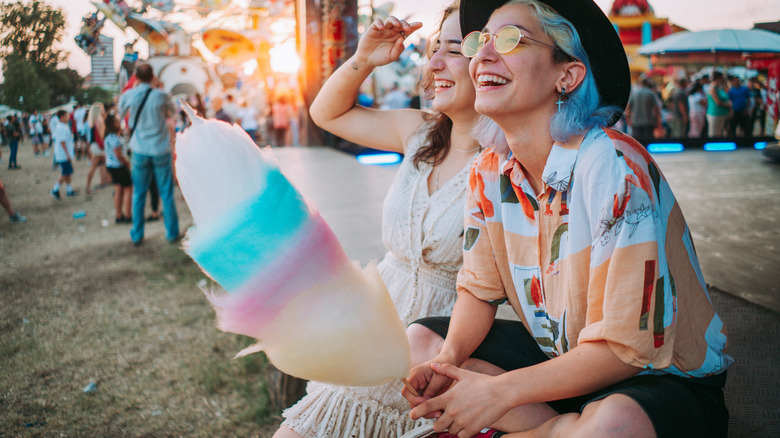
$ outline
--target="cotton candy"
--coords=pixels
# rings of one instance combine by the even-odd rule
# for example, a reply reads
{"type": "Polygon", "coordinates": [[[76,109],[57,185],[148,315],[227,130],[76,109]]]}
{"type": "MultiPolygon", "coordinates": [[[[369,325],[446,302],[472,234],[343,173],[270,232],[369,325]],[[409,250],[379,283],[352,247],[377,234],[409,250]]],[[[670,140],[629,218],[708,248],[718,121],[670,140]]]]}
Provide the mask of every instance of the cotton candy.
{"type": "Polygon", "coordinates": [[[364,269],[349,260],[334,234],[311,203],[307,202],[280,171],[270,151],[258,149],[242,128],[222,122],[198,118],[185,106],[193,124],[183,133],[178,135],[175,166],[182,193],[193,217],[194,227],[187,232],[184,248],[202,270],[224,289],[223,293],[205,292],[217,315],[217,325],[220,330],[251,336],[259,342],[240,352],[239,356],[262,350],[278,369],[296,377],[340,385],[359,386],[377,385],[389,380],[407,376],[410,368],[409,345],[395,308],[376,268],[370,265],[364,269]]]}

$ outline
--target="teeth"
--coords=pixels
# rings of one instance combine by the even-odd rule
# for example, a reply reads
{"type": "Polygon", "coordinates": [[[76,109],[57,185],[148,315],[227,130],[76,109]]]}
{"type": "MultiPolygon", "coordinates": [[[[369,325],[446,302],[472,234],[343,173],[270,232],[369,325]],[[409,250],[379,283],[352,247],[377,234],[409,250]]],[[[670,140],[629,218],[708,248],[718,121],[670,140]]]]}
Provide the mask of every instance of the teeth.
{"type": "Polygon", "coordinates": [[[435,87],[438,88],[449,88],[455,85],[454,84],[454,83],[450,81],[442,80],[436,80],[435,83],[435,87]]]}
{"type": "Polygon", "coordinates": [[[509,82],[507,79],[494,75],[482,74],[477,77],[479,85],[485,86],[494,85],[503,85],[509,82]]]}

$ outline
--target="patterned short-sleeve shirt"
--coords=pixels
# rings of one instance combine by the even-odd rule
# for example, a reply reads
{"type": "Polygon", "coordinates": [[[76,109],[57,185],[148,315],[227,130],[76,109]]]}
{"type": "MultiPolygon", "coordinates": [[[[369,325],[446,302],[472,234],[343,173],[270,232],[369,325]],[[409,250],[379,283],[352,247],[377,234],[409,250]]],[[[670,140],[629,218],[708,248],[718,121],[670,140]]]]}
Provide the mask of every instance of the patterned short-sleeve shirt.
{"type": "Polygon", "coordinates": [[[726,333],[721,319],[711,305],[688,227],[668,184],[653,159],[638,142],[618,131],[596,129],[565,144],[554,144],[543,172],[544,192],[536,196],[519,162],[510,153],[500,153],[490,147],[477,158],[471,171],[465,222],[464,263],[458,277],[458,292],[468,291],[480,299],[498,304],[508,300],[544,352],[551,357],[559,356],[583,342],[606,341],[612,350],[624,363],[645,368],[647,373],[669,373],[690,377],[700,377],[722,373],[733,361],[725,352],[726,333]]]}

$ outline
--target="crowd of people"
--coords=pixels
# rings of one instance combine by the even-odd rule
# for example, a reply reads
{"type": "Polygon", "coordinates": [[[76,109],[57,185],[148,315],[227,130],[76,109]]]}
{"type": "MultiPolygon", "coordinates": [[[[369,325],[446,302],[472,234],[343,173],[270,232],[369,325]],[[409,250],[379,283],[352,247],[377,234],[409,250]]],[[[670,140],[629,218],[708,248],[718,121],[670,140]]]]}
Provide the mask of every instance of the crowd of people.
{"type": "MultiPolygon", "coordinates": [[[[172,160],[175,137],[173,117],[176,110],[168,94],[159,89],[151,66],[143,64],[138,66],[138,80],[135,87],[122,94],[117,103],[95,103],[91,105],[76,104],[71,111],[61,109],[48,116],[37,113],[7,116],[2,128],[2,142],[10,148],[8,170],[18,170],[23,168],[17,161],[19,142],[29,138],[35,157],[52,157],[52,169],[60,171],[49,193],[57,201],[61,201],[63,196],[70,198],[81,195],[74,185],[74,165],[76,161],[89,161],[89,167],[84,178],[84,193],[89,196],[94,190],[114,186],[113,204],[115,212],[115,224],[131,224],[131,241],[136,245],[142,244],[145,221],[154,221],[164,217],[167,241],[178,242],[180,236],[177,213],[173,197],[174,178],[172,160]],[[151,214],[145,218],[145,203],[148,191],[151,199],[151,214]],[[140,93],[145,95],[140,103],[132,99],[140,93]],[[100,183],[92,185],[97,173],[100,183]],[[160,199],[164,210],[159,212],[160,199]]],[[[27,220],[13,209],[4,190],[0,194],[0,202],[9,214],[11,222],[21,223],[27,220]]]]}
{"type": "Polygon", "coordinates": [[[720,71],[714,71],[710,74],[702,74],[690,79],[684,75],[677,76],[664,86],[649,76],[640,76],[632,90],[626,114],[624,130],[639,139],[664,138],[703,138],[764,136],[767,112],[767,86],[757,75],[745,81],[737,75],[727,75],[720,71]]]}

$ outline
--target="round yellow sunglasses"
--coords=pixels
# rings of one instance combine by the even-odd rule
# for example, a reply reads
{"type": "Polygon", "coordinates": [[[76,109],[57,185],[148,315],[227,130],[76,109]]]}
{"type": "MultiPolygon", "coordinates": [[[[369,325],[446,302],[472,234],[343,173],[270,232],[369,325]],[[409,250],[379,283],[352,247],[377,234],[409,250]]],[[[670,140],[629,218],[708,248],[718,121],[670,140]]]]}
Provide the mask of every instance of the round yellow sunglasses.
{"type": "Polygon", "coordinates": [[[465,36],[461,44],[461,51],[464,56],[468,58],[474,57],[492,37],[494,47],[497,52],[502,54],[508,53],[520,44],[525,39],[526,39],[551,48],[555,50],[560,50],[556,47],[530,37],[522,33],[521,29],[513,25],[508,25],[503,27],[495,34],[491,34],[486,32],[474,31],[465,36]]]}

